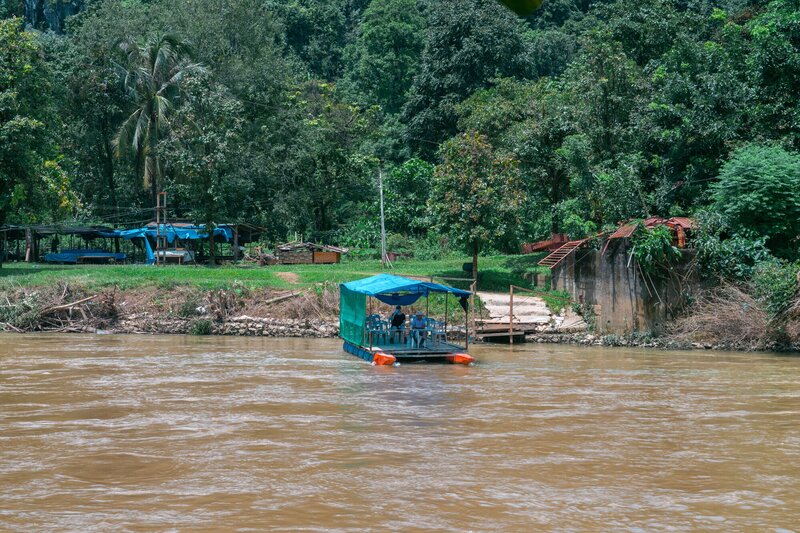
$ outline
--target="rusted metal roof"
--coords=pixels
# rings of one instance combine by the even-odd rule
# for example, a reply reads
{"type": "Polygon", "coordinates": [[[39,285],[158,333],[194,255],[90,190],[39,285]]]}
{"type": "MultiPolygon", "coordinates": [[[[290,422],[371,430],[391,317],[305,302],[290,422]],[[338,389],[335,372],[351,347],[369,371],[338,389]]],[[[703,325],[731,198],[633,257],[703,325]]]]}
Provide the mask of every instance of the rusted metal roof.
{"type": "MultiPolygon", "coordinates": [[[[673,217],[669,219],[665,219],[661,217],[648,217],[643,223],[646,228],[652,228],[663,225],[673,229],[680,227],[685,230],[696,228],[696,223],[693,219],[686,217],[673,217]]],[[[636,230],[637,224],[628,222],[621,226],[607,238],[611,239],[630,238],[636,230]]]]}
{"type": "Polygon", "coordinates": [[[696,229],[697,225],[696,221],[688,217],[671,217],[667,222],[681,227],[684,229],[696,229]]]}
{"type": "Polygon", "coordinates": [[[559,248],[564,244],[569,241],[569,235],[564,234],[553,233],[550,239],[536,242],[534,243],[527,243],[522,245],[522,251],[526,254],[542,251],[553,251],[559,248]]]}
{"type": "Polygon", "coordinates": [[[628,238],[632,236],[636,229],[637,225],[635,224],[625,224],[617,229],[617,230],[608,237],[610,239],[615,239],[628,238]]]}

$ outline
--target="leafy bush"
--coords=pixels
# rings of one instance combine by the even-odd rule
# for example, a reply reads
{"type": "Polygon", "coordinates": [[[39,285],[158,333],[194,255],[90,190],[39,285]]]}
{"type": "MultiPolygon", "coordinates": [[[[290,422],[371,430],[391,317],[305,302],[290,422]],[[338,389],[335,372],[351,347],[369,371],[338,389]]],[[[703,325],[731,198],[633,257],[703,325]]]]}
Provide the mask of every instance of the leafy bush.
{"type": "Polygon", "coordinates": [[[365,217],[362,217],[340,230],[336,240],[342,246],[349,248],[350,251],[349,256],[354,259],[362,259],[366,258],[377,257],[380,253],[375,251],[379,245],[380,235],[379,220],[365,217]]]}
{"type": "Polygon", "coordinates": [[[634,246],[633,254],[643,271],[652,275],[664,273],[669,267],[681,257],[681,251],[672,244],[672,232],[665,226],[658,226],[649,230],[640,222],[631,240],[634,246]]]}
{"type": "Polygon", "coordinates": [[[212,321],[205,319],[199,319],[192,322],[190,326],[190,333],[193,335],[208,335],[212,334],[212,321]]]}
{"type": "Polygon", "coordinates": [[[414,257],[423,261],[440,259],[448,256],[453,253],[451,242],[446,236],[439,235],[432,231],[429,231],[426,236],[415,241],[414,257]]]}
{"type": "Polygon", "coordinates": [[[731,234],[730,229],[724,217],[718,213],[705,211],[697,213],[697,218],[699,225],[694,237],[693,246],[697,253],[697,261],[701,276],[710,279],[725,279],[737,281],[743,281],[751,279],[755,266],[762,262],[770,260],[772,256],[766,246],[766,237],[756,237],[749,234],[731,234]]]}
{"type": "Polygon", "coordinates": [[[737,151],[721,169],[718,182],[712,186],[715,211],[723,215],[736,233],[752,232],[757,235],[766,237],[768,246],[776,255],[789,259],[796,259],[800,253],[797,240],[800,235],[800,154],[789,152],[779,147],[751,145],[737,151]]]}
{"type": "Polygon", "coordinates": [[[187,318],[194,316],[198,314],[197,310],[201,305],[201,301],[196,293],[191,293],[186,296],[184,300],[180,305],[178,309],[178,314],[180,317],[187,318]]]}
{"type": "Polygon", "coordinates": [[[567,234],[574,239],[582,238],[596,232],[597,228],[595,223],[584,218],[582,214],[584,212],[580,202],[576,199],[562,201],[556,208],[557,213],[556,217],[560,222],[559,227],[561,232],[567,234]]]}
{"type": "Polygon", "coordinates": [[[396,233],[392,233],[387,236],[387,251],[399,254],[413,254],[413,241],[404,235],[396,233]]]}
{"type": "Polygon", "coordinates": [[[773,317],[778,317],[783,314],[792,306],[794,298],[798,290],[797,274],[800,269],[800,263],[790,263],[778,260],[760,262],[755,268],[752,282],[755,296],[763,305],[769,314],[773,317]]]}

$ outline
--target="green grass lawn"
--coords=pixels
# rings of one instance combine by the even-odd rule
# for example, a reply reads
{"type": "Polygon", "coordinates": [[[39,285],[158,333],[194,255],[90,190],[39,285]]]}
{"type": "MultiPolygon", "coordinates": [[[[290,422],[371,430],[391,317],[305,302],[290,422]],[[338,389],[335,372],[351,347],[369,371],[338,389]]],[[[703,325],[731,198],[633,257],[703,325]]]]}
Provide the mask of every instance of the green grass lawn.
{"type": "MultiPolygon", "coordinates": [[[[442,277],[469,278],[469,273],[462,270],[462,265],[470,261],[470,257],[455,257],[446,259],[429,261],[415,260],[397,261],[391,270],[384,270],[380,262],[375,260],[347,260],[337,265],[279,265],[262,267],[246,265],[212,267],[194,266],[97,265],[73,266],[18,263],[5,263],[0,270],[0,290],[14,287],[48,285],[60,281],[69,281],[81,284],[89,288],[117,287],[124,290],[147,286],[159,286],[167,288],[177,285],[186,285],[204,289],[219,289],[241,284],[250,288],[276,288],[281,289],[300,288],[319,283],[340,283],[383,272],[422,277],[442,277]]],[[[522,274],[537,271],[546,272],[536,265],[542,254],[518,256],[498,256],[482,257],[479,262],[480,276],[478,289],[507,291],[510,284],[531,288],[531,284],[522,274]]],[[[448,284],[468,289],[469,283],[447,280],[448,284]]]]}

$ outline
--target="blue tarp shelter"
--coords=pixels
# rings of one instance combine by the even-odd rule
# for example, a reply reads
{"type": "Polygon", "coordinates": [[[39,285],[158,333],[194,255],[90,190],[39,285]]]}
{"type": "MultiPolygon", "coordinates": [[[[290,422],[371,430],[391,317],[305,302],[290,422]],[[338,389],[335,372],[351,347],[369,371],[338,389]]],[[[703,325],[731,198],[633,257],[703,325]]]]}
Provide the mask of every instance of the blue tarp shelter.
{"type": "Polygon", "coordinates": [[[466,309],[466,300],[471,292],[436,283],[416,280],[389,274],[381,274],[340,285],[340,336],[346,340],[359,346],[363,346],[364,340],[364,329],[366,318],[366,300],[368,296],[374,297],[387,304],[407,306],[412,304],[423,296],[428,296],[433,293],[453,294],[461,299],[463,305],[466,309]]]}
{"type": "MultiPolygon", "coordinates": [[[[146,263],[152,265],[155,261],[155,255],[151,242],[155,243],[158,228],[154,225],[139,228],[124,230],[116,230],[103,233],[103,237],[119,237],[127,240],[138,239],[143,239],[146,256],[146,263]]],[[[176,240],[200,240],[207,239],[209,235],[204,225],[174,225],[168,224],[160,226],[160,233],[166,237],[168,243],[173,244],[176,240]]],[[[215,240],[222,240],[226,242],[233,241],[234,229],[227,225],[222,225],[214,227],[213,234],[215,240]]]]}
{"type": "Polygon", "coordinates": [[[126,253],[116,253],[110,252],[100,249],[65,249],[58,253],[49,253],[45,255],[44,260],[49,263],[65,263],[76,264],[82,261],[106,261],[121,262],[128,258],[126,253]]]}

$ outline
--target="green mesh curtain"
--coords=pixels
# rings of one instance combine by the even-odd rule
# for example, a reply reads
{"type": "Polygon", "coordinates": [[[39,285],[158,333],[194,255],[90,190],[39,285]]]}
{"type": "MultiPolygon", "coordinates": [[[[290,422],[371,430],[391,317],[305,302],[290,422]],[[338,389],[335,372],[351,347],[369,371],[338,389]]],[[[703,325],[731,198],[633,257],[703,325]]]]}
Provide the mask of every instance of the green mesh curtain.
{"type": "Polygon", "coordinates": [[[360,346],[364,346],[364,330],[366,315],[366,295],[348,290],[344,285],[340,285],[340,336],[347,341],[360,346]]]}

